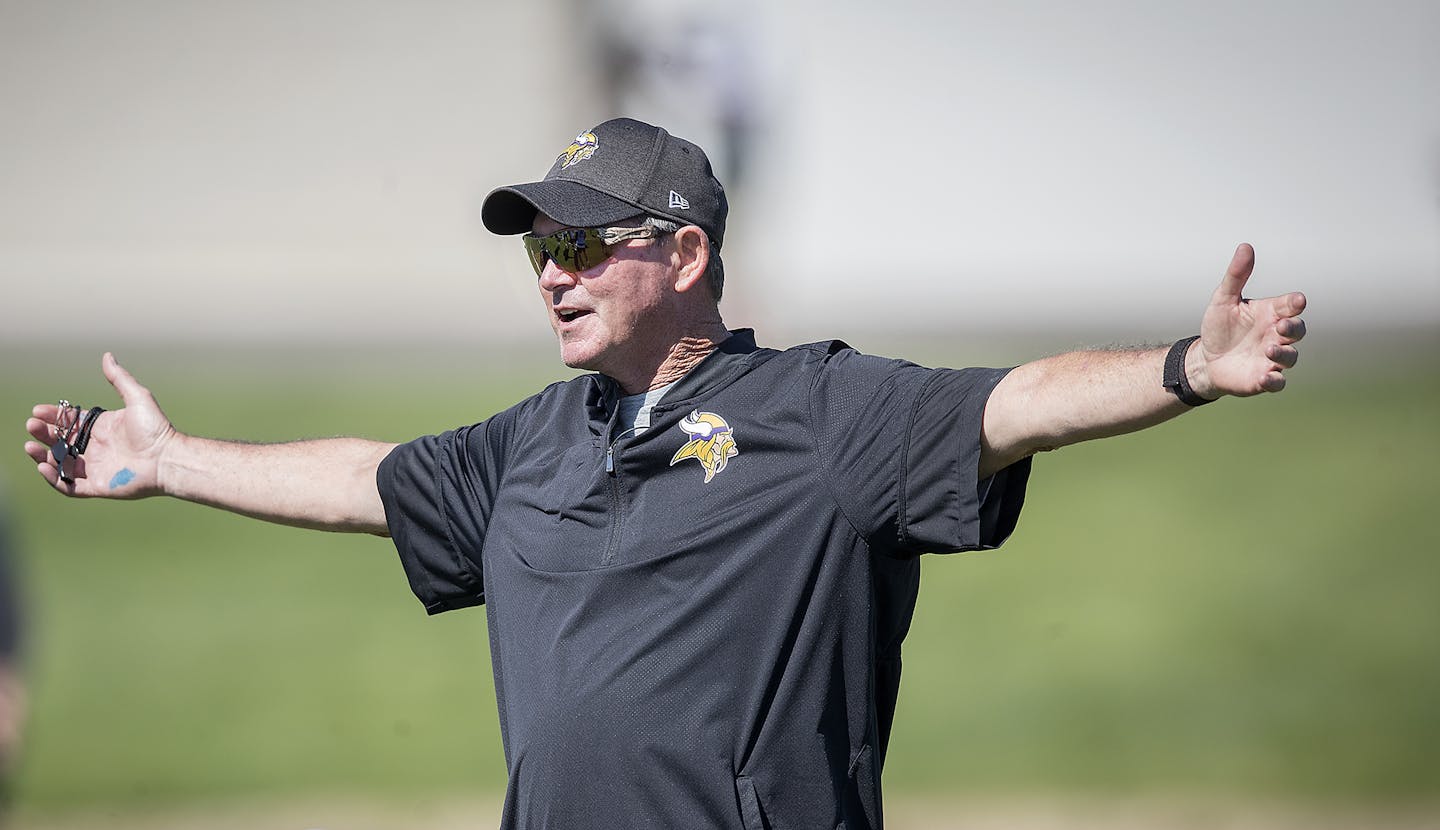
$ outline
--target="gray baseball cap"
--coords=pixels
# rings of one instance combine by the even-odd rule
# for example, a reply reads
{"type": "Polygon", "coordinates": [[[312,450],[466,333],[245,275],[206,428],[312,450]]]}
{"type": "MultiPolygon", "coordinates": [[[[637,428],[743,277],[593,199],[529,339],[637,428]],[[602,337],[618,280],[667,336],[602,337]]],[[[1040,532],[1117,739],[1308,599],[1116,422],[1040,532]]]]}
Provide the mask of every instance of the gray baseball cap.
{"type": "Polygon", "coordinates": [[[504,235],[528,233],[538,212],[568,227],[602,227],[642,213],[702,227],[717,248],[722,244],[728,208],[727,197],[701,147],[672,135],[661,128],[633,119],[612,119],[582,133],[560,154],[543,180],[497,188],[486,197],[481,210],[484,225],[493,233],[504,235]]]}

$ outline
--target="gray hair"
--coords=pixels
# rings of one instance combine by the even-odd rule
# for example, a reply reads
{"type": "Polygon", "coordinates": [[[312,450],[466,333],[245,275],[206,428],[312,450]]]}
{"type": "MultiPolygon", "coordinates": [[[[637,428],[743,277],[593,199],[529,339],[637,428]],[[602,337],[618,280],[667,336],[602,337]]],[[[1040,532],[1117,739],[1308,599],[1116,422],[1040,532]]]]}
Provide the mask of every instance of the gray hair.
{"type": "MultiPolygon", "coordinates": [[[[710,243],[709,263],[704,275],[713,298],[717,303],[722,299],[724,283],[724,268],[718,245],[707,235],[707,239],[710,243]]],[[[647,215],[641,222],[641,226],[652,227],[661,233],[672,234],[676,233],[684,226],[672,220],[647,215]]]]}

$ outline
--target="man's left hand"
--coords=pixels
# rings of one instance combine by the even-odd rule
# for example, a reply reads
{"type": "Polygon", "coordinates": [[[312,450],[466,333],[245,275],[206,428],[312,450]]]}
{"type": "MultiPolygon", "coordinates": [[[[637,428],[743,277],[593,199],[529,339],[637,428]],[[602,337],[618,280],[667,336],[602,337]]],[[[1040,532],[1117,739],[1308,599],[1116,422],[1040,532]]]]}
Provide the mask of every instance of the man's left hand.
{"type": "Polygon", "coordinates": [[[1254,268],[1255,254],[1251,245],[1242,243],[1238,248],[1202,319],[1200,340],[1190,350],[1186,363],[1187,378],[1198,395],[1213,399],[1225,395],[1250,396],[1265,392],[1278,392],[1286,385],[1284,370],[1294,367],[1299,357],[1295,344],[1305,336],[1306,326],[1299,316],[1307,306],[1304,294],[1297,292],[1261,299],[1244,299],[1241,293],[1254,268]]]}

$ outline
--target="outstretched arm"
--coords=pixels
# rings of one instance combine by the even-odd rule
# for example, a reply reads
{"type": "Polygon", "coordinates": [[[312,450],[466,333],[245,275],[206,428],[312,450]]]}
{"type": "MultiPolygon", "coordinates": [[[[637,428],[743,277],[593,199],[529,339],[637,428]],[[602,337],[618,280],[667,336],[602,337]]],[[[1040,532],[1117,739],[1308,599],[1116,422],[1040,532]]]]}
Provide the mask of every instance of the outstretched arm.
{"type": "MultiPolygon", "coordinates": [[[[1160,385],[1168,346],[1154,349],[1072,352],[1016,367],[992,392],[983,419],[980,475],[986,476],[1032,454],[1088,440],[1127,433],[1162,422],[1192,409],[1160,385]]],[[[1294,366],[1299,356],[1295,344],[1305,336],[1305,325],[1299,316],[1307,304],[1303,294],[1296,292],[1254,301],[1243,298],[1242,291],[1254,268],[1254,250],[1244,243],[1237,250],[1201,321],[1201,336],[1186,352],[1184,370],[1191,387],[1202,397],[1213,400],[1225,395],[1247,396],[1284,389],[1284,370],[1294,366]]]]}
{"type": "Polygon", "coordinates": [[[55,489],[69,496],[130,499],[158,495],[167,495],[283,524],[336,531],[386,533],[385,517],[375,478],[378,465],[395,445],[353,438],[324,439],[283,444],[249,444],[197,438],[176,431],[151,394],[107,352],[102,361],[102,370],[125,404],[123,409],[104,412],[95,423],[85,455],[64,461],[69,482],[64,480],[51,450],[60,413],[56,404],[35,406],[25,427],[33,439],[24,445],[42,475],[55,489]]]}

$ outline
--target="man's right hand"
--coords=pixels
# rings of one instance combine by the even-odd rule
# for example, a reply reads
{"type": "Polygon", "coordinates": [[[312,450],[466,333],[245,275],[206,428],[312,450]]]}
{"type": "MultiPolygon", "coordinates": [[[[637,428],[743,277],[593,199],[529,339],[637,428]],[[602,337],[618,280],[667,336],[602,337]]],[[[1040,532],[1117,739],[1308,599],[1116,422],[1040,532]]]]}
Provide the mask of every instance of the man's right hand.
{"type": "Polygon", "coordinates": [[[64,481],[51,449],[56,440],[60,410],[56,404],[36,405],[26,424],[27,431],[34,440],[25,442],[25,450],[37,464],[38,471],[55,489],[67,495],[82,497],[139,498],[161,493],[159,471],[161,457],[177,433],[149,390],[140,384],[107,351],[102,359],[102,372],[124,402],[124,408],[101,413],[92,430],[89,444],[83,456],[65,459],[65,473],[73,482],[64,481]]]}
{"type": "Polygon", "coordinates": [[[78,458],[65,460],[65,473],[73,482],[63,480],[51,449],[55,442],[59,408],[54,404],[36,406],[26,428],[33,439],[24,445],[43,477],[58,491],[76,497],[138,498],[162,494],[278,523],[309,528],[384,535],[389,531],[376,480],[378,465],[396,445],[357,438],[331,438],[275,444],[250,444],[201,438],[176,432],[150,393],[107,353],[101,367],[125,405],[123,409],[103,412],[94,426],[86,452],[78,458]]]}

